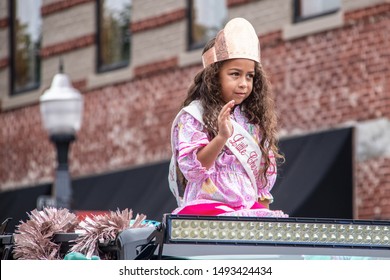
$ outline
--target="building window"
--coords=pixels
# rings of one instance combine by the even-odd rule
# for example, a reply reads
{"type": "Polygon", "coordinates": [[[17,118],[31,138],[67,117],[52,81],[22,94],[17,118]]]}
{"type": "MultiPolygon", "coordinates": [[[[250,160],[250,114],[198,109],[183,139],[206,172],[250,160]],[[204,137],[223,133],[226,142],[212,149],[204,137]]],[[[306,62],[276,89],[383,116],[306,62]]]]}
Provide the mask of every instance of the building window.
{"type": "Polygon", "coordinates": [[[41,34],[42,21],[41,12],[42,0],[10,0],[9,2],[10,16],[10,61],[11,59],[10,68],[11,95],[13,95],[28,91],[33,89],[37,89],[40,85],[40,52],[42,33],[41,34]]]}
{"type": "Polygon", "coordinates": [[[102,72],[125,67],[129,65],[131,45],[130,23],[132,0],[98,0],[97,3],[97,56],[97,67],[98,72],[102,72]]]}
{"type": "Polygon", "coordinates": [[[340,0],[294,0],[294,22],[298,22],[329,14],[337,12],[341,6],[340,0]]]}
{"type": "Polygon", "coordinates": [[[227,18],[227,6],[225,0],[215,0],[211,1],[205,0],[188,0],[188,50],[194,49],[201,48],[211,39],[216,36],[217,32],[223,28],[226,22],[227,18]]]}

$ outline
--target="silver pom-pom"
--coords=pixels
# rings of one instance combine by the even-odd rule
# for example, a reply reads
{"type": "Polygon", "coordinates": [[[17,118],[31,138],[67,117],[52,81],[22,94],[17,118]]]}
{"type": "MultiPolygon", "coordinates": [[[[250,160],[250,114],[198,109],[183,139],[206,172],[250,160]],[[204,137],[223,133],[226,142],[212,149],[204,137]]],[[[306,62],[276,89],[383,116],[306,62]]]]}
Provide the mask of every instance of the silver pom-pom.
{"type": "Polygon", "coordinates": [[[115,239],[120,232],[129,228],[137,228],[146,227],[141,223],[145,220],[146,216],[142,214],[138,214],[132,224],[130,224],[133,215],[132,210],[126,209],[122,211],[117,210],[116,212],[110,211],[110,214],[98,215],[90,217],[87,216],[84,220],[79,223],[79,227],[77,229],[79,236],[75,241],[75,245],[70,250],[70,252],[78,252],[84,254],[87,258],[91,258],[93,255],[100,256],[103,260],[105,256],[99,253],[99,243],[107,243],[115,239]]]}
{"type": "Polygon", "coordinates": [[[13,254],[15,259],[30,260],[52,260],[61,259],[60,252],[60,244],[53,243],[54,234],[61,233],[66,233],[73,232],[78,224],[77,216],[65,209],[45,208],[41,211],[37,211],[36,209],[28,213],[28,219],[26,222],[22,222],[18,225],[14,235],[15,244],[13,254]]]}

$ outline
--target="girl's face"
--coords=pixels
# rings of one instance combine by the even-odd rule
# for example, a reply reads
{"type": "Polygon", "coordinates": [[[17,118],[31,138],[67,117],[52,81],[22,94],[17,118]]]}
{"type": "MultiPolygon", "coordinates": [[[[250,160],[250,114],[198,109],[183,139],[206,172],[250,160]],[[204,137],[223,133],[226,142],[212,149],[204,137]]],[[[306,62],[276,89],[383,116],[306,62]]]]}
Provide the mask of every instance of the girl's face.
{"type": "Polygon", "coordinates": [[[251,94],[253,86],[253,81],[255,73],[255,62],[251,60],[247,59],[231,59],[225,61],[222,66],[220,70],[219,77],[221,85],[222,98],[226,103],[234,99],[236,105],[241,103],[251,94]]]}

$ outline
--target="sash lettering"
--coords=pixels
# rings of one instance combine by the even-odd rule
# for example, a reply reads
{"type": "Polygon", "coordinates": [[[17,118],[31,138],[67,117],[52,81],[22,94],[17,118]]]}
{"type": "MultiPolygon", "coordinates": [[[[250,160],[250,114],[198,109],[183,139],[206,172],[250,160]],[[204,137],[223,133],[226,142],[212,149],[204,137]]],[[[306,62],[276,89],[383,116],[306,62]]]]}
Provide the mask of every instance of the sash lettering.
{"type": "Polygon", "coordinates": [[[259,155],[254,151],[253,150],[250,154],[248,159],[247,162],[250,166],[251,169],[253,173],[256,177],[259,175],[259,170],[257,165],[259,160],[259,155]]]}
{"type": "Polygon", "coordinates": [[[239,134],[234,134],[231,136],[231,140],[229,140],[230,147],[235,149],[240,155],[248,157],[246,161],[247,165],[248,164],[251,171],[255,177],[256,179],[259,174],[259,165],[260,159],[259,154],[255,151],[254,150],[250,151],[249,156],[247,153],[247,149],[249,145],[250,144],[246,143],[247,139],[243,135],[238,133],[239,134]]]}
{"type": "Polygon", "coordinates": [[[230,144],[237,149],[237,150],[241,155],[245,155],[246,153],[246,149],[248,146],[248,144],[245,144],[244,141],[244,136],[241,135],[241,134],[238,134],[234,135],[232,140],[229,140],[230,144]]]}

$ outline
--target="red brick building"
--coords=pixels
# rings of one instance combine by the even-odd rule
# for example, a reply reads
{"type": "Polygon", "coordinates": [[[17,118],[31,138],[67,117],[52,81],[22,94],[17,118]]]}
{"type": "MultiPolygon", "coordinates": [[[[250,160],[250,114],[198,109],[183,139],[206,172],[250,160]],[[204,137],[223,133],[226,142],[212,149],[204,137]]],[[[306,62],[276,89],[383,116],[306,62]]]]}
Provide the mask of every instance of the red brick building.
{"type": "MultiPolygon", "coordinates": [[[[43,0],[40,7],[42,36],[40,48],[40,79],[38,87],[16,94],[12,92],[10,35],[13,25],[9,0],[0,2],[0,191],[6,192],[54,181],[55,150],[42,126],[39,108],[39,97],[50,85],[53,75],[57,72],[59,58],[63,57],[66,73],[71,77],[73,84],[84,95],[84,110],[83,123],[70,152],[70,171],[73,179],[158,163],[170,159],[170,126],[193,77],[201,68],[201,48],[190,48],[188,42],[189,23],[188,1],[173,1],[131,0],[131,19],[128,27],[131,32],[130,58],[127,65],[107,71],[96,70],[98,46],[97,0],[43,0]]],[[[279,118],[281,138],[351,126],[355,128],[354,184],[354,219],[390,219],[390,2],[385,0],[340,0],[335,9],[304,18],[296,8],[304,1],[282,0],[226,0],[227,19],[240,16],[249,20],[254,26],[260,38],[262,62],[272,81],[279,118]]]]}

